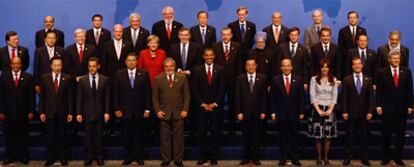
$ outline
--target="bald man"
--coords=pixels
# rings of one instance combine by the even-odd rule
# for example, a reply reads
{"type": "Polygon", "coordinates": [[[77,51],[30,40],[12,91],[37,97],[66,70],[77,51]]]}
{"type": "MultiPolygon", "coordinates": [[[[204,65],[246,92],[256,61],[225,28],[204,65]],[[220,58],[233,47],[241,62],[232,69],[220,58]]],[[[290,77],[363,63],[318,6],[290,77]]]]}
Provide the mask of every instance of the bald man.
{"type": "Polygon", "coordinates": [[[141,27],[141,16],[137,13],[133,13],[129,16],[129,20],[130,26],[124,28],[123,39],[127,42],[128,42],[131,47],[132,45],[131,52],[132,51],[138,54],[143,49],[147,48],[147,43],[146,39],[150,34],[148,30],[143,27],[141,27]]]}
{"type": "Polygon", "coordinates": [[[306,29],[304,35],[304,45],[305,47],[308,51],[308,53],[311,53],[311,49],[312,45],[313,45],[320,42],[320,34],[322,27],[330,27],[328,26],[323,24],[323,18],[324,16],[322,11],[318,9],[317,9],[312,12],[312,16],[313,24],[307,28],[306,29]]]}
{"type": "Polygon", "coordinates": [[[54,26],[55,20],[53,16],[46,16],[44,19],[44,26],[45,28],[40,30],[36,32],[35,41],[36,48],[38,48],[45,45],[44,37],[45,37],[47,31],[55,31],[56,33],[57,40],[56,45],[61,47],[63,48],[65,47],[64,40],[64,33],[60,30],[56,29],[54,26]]]}

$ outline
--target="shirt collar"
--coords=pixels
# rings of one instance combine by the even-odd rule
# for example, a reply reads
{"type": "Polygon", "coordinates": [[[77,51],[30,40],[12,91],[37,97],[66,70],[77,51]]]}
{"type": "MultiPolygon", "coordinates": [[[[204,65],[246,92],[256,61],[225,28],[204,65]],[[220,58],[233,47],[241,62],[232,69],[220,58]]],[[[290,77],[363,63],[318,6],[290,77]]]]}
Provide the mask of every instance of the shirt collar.
{"type": "MultiPolygon", "coordinates": [[[[95,76],[95,80],[97,80],[99,78],[99,74],[97,73],[93,76],[95,76]]],[[[89,73],[89,78],[91,78],[92,80],[93,75],[89,73]]]]}
{"type": "Polygon", "coordinates": [[[135,74],[136,73],[136,69],[138,68],[133,68],[135,69],[130,70],[132,69],[128,69],[128,75],[132,74],[131,73],[135,74]]]}
{"type": "Polygon", "coordinates": [[[53,31],[54,29],[54,27],[50,28],[52,29],[46,29],[45,27],[45,32],[47,32],[49,30],[53,31]]]}
{"type": "Polygon", "coordinates": [[[254,74],[247,73],[247,76],[249,80],[252,75],[254,80],[256,77],[256,72],[252,73],[254,74]]]}
{"type": "Polygon", "coordinates": [[[97,31],[101,32],[102,28],[103,27],[97,28],[94,27],[93,30],[96,32],[97,31]]]}
{"type": "Polygon", "coordinates": [[[237,21],[239,22],[239,26],[240,25],[244,24],[245,27],[247,24],[246,25],[247,21],[241,22],[242,21],[237,21]]]}
{"type": "Polygon", "coordinates": [[[397,69],[397,73],[399,73],[399,66],[395,68],[390,65],[390,67],[392,74],[394,73],[394,69],[397,69]]]}
{"type": "Polygon", "coordinates": [[[81,44],[76,43],[78,49],[79,49],[81,45],[83,50],[85,49],[84,45],[85,47],[85,44],[79,45],[81,44]]]}
{"type": "Polygon", "coordinates": [[[53,78],[56,78],[56,74],[59,79],[61,77],[61,73],[57,74],[53,72],[52,73],[53,78]]]}
{"type": "Polygon", "coordinates": [[[272,26],[273,30],[277,28],[278,28],[279,32],[281,29],[281,25],[275,26],[277,25],[272,24],[272,26]]]}
{"type": "Polygon", "coordinates": [[[366,52],[367,48],[361,49],[363,48],[358,47],[358,50],[360,54],[363,50],[365,53],[366,55],[366,52]]]}
{"type": "Polygon", "coordinates": [[[210,67],[211,67],[212,70],[214,64],[213,62],[211,65],[209,65],[206,63],[204,63],[207,70],[209,66],[210,67]]]}
{"type": "Polygon", "coordinates": [[[16,76],[16,73],[18,77],[20,77],[21,71],[21,70],[17,72],[13,71],[12,72],[13,77],[16,76]]]}
{"type": "Polygon", "coordinates": [[[231,43],[231,41],[230,41],[226,44],[225,42],[221,42],[223,43],[223,47],[224,49],[227,45],[229,50],[230,49],[231,43]]]}
{"type": "Polygon", "coordinates": [[[389,45],[390,50],[395,49],[400,50],[400,44],[401,46],[400,42],[396,47],[392,47],[389,41],[388,43],[388,47],[389,45]]]}
{"type": "Polygon", "coordinates": [[[288,77],[290,81],[291,79],[291,74],[292,76],[291,72],[289,75],[282,74],[284,81],[286,77],[288,77]]]}
{"type": "Polygon", "coordinates": [[[290,40],[289,43],[290,48],[293,46],[291,45],[295,46],[295,50],[297,48],[298,42],[294,43],[293,44],[290,40]]]}
{"type": "Polygon", "coordinates": [[[363,75],[362,71],[361,73],[358,73],[360,74],[353,72],[353,77],[356,78],[358,74],[361,80],[363,76],[363,75]]]}
{"type": "Polygon", "coordinates": [[[355,32],[357,28],[357,25],[354,26],[350,25],[349,24],[349,28],[352,30],[354,28],[355,28],[355,32]]]}

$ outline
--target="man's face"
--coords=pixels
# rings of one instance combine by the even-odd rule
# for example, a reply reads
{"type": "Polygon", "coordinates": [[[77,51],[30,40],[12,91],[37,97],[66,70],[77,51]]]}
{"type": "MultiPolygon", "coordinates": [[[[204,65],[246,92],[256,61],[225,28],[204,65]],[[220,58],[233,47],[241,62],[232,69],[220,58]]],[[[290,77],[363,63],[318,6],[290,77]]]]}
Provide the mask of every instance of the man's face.
{"type": "Polygon", "coordinates": [[[356,59],[352,61],[352,68],[354,72],[359,74],[360,72],[361,74],[363,67],[363,63],[362,65],[361,59],[356,59]]]}
{"type": "Polygon", "coordinates": [[[367,48],[368,44],[368,40],[367,36],[362,35],[360,36],[359,37],[357,43],[359,48],[363,49],[367,48]]]}
{"type": "Polygon", "coordinates": [[[88,70],[90,74],[95,75],[99,69],[100,68],[100,64],[99,66],[98,62],[94,61],[89,61],[88,64],[88,70]]]}
{"type": "Polygon", "coordinates": [[[170,10],[166,10],[163,14],[164,20],[168,21],[169,22],[173,20],[174,18],[174,12],[170,10]]]}
{"type": "Polygon", "coordinates": [[[389,64],[394,67],[398,67],[400,64],[400,55],[391,55],[388,60],[389,60],[389,64]]]}
{"type": "Polygon", "coordinates": [[[85,42],[86,38],[86,34],[84,33],[77,33],[75,36],[75,40],[79,45],[83,45],[85,42]]]}
{"type": "Polygon", "coordinates": [[[238,20],[242,22],[246,21],[246,19],[248,15],[247,11],[245,10],[239,10],[241,11],[237,12],[238,20]]]}
{"type": "Polygon", "coordinates": [[[128,69],[132,69],[131,70],[136,68],[137,64],[137,60],[136,56],[127,56],[126,61],[125,59],[126,67],[127,65],[128,69]]]}
{"type": "Polygon", "coordinates": [[[175,71],[175,64],[173,62],[169,61],[170,62],[165,63],[163,67],[164,68],[164,72],[168,75],[173,74],[175,71]]]}
{"type": "Polygon", "coordinates": [[[394,34],[390,36],[389,41],[391,46],[393,47],[397,47],[400,43],[400,39],[399,35],[395,34],[394,34]]]}
{"type": "Polygon", "coordinates": [[[323,16],[321,12],[319,11],[315,11],[312,16],[312,17],[314,24],[321,24],[323,19],[323,16]]]}
{"type": "Polygon", "coordinates": [[[123,32],[123,28],[120,26],[116,26],[116,28],[115,26],[113,30],[114,36],[114,38],[117,40],[121,40],[122,38],[123,32]]]}
{"type": "Polygon", "coordinates": [[[289,37],[291,42],[293,43],[297,43],[299,39],[299,32],[297,31],[293,31],[289,33],[289,37]]]}
{"type": "Polygon", "coordinates": [[[191,35],[189,31],[186,30],[184,31],[179,32],[179,38],[182,43],[188,43],[191,37],[191,35]]]}
{"type": "Polygon", "coordinates": [[[358,17],[356,13],[351,13],[348,17],[348,21],[350,25],[354,26],[358,24],[358,17]]]}
{"type": "Polygon", "coordinates": [[[16,36],[10,36],[9,41],[7,41],[7,44],[14,48],[17,48],[19,44],[19,39],[18,35],[14,35],[16,36]]]}
{"type": "Polygon", "coordinates": [[[94,17],[92,23],[93,23],[93,27],[96,28],[101,28],[102,26],[102,19],[99,17],[94,17]]]}
{"type": "Polygon", "coordinates": [[[203,58],[206,64],[210,65],[213,64],[215,57],[214,52],[212,51],[206,51],[203,56],[203,58]]]}
{"type": "Polygon", "coordinates": [[[201,13],[200,15],[199,13],[198,19],[199,25],[201,25],[203,27],[207,25],[208,21],[208,15],[205,13],[201,13]]]}
{"type": "Polygon", "coordinates": [[[50,47],[56,46],[55,45],[56,41],[56,37],[55,33],[48,33],[46,36],[45,41],[46,45],[50,47]]]}
{"type": "Polygon", "coordinates": [[[292,70],[293,70],[292,61],[289,59],[285,59],[284,60],[283,59],[281,63],[281,67],[280,67],[282,72],[284,75],[288,75],[291,74],[292,70]]]}
{"type": "Polygon", "coordinates": [[[282,24],[282,15],[279,13],[274,13],[272,16],[272,24],[276,26],[278,26],[282,24]]]}
{"type": "Polygon", "coordinates": [[[256,72],[257,66],[256,61],[254,60],[247,60],[245,66],[246,71],[250,74],[252,74],[256,72]]]}
{"type": "Polygon", "coordinates": [[[21,64],[21,59],[19,58],[15,58],[13,59],[12,60],[10,65],[12,70],[12,71],[17,72],[21,70],[22,62],[21,64]]]}
{"type": "Polygon", "coordinates": [[[321,31],[321,39],[322,43],[327,44],[331,41],[331,33],[328,31],[321,31]]]}
{"type": "Polygon", "coordinates": [[[222,30],[221,34],[222,38],[222,41],[226,43],[230,42],[230,41],[232,37],[232,33],[230,29],[226,30],[222,30]]]}
{"type": "Polygon", "coordinates": [[[54,60],[50,66],[53,73],[58,74],[60,74],[62,69],[62,61],[60,60],[54,60]]]}
{"type": "Polygon", "coordinates": [[[258,38],[256,41],[256,48],[260,49],[264,49],[266,45],[266,41],[262,38],[258,38]]]}
{"type": "Polygon", "coordinates": [[[138,29],[140,26],[141,21],[139,17],[138,16],[134,16],[130,18],[130,26],[135,29],[138,29]]]}
{"type": "Polygon", "coordinates": [[[46,29],[52,29],[54,26],[54,21],[53,17],[49,16],[45,17],[44,21],[44,25],[46,29]]]}

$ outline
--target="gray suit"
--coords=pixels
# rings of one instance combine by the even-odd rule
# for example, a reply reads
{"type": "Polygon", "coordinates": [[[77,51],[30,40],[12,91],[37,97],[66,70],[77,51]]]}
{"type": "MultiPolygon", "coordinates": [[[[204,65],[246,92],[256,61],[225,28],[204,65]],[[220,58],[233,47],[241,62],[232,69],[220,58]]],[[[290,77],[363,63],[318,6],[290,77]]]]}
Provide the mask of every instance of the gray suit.
{"type": "Polygon", "coordinates": [[[152,98],[154,111],[156,113],[163,111],[165,114],[165,118],[161,122],[161,141],[161,155],[164,161],[171,161],[171,135],[173,135],[173,143],[174,161],[183,161],[184,145],[184,128],[183,119],[180,115],[181,111],[189,111],[190,98],[190,94],[189,85],[186,76],[178,73],[174,73],[173,82],[172,87],[169,86],[169,82],[166,74],[162,74],[156,77],[154,81],[153,94],[152,98]]]}
{"type": "MultiPolygon", "coordinates": [[[[306,28],[304,35],[304,45],[306,49],[307,49],[309,54],[311,53],[311,47],[315,44],[321,41],[320,40],[318,33],[314,24],[306,28]]],[[[328,27],[329,29],[329,26],[325,25],[320,26],[323,27],[328,27]]]]}

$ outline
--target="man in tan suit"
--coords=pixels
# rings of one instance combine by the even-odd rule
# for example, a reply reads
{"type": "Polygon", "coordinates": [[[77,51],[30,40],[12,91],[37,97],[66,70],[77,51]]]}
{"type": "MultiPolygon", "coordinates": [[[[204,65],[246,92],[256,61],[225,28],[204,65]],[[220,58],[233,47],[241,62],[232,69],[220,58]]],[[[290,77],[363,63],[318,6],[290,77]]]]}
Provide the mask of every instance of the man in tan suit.
{"type": "Polygon", "coordinates": [[[176,64],[172,58],[167,58],[163,63],[164,73],[156,77],[154,81],[153,94],[152,98],[154,110],[161,122],[160,129],[161,137],[161,155],[163,159],[161,166],[169,166],[171,159],[171,147],[173,147],[173,154],[174,164],[177,166],[183,166],[184,140],[184,125],[183,121],[188,115],[190,99],[190,93],[188,81],[185,75],[175,72],[176,64]],[[171,144],[171,138],[173,138],[172,145],[171,144]]]}

